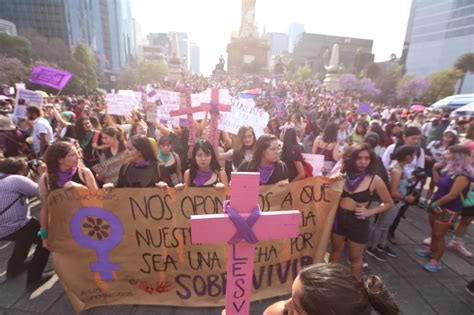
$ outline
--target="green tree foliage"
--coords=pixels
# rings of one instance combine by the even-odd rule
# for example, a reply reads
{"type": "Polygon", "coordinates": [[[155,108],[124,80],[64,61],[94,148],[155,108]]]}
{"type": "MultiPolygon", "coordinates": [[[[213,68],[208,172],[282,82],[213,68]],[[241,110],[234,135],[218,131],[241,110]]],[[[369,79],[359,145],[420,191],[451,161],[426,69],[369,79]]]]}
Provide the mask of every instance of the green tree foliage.
{"type": "Polygon", "coordinates": [[[72,60],[71,55],[70,49],[68,45],[63,39],[59,38],[47,38],[38,33],[35,29],[23,29],[21,33],[23,37],[27,38],[31,44],[32,49],[33,53],[33,59],[36,61],[40,61],[47,62],[49,65],[58,67],[63,68],[70,66],[72,60]]]}
{"type": "Polygon", "coordinates": [[[137,71],[138,83],[141,84],[145,84],[158,81],[164,79],[164,78],[168,72],[168,69],[166,65],[162,63],[153,61],[143,61],[138,67],[137,71]]]}
{"type": "Polygon", "coordinates": [[[460,94],[462,89],[465,78],[468,72],[469,73],[474,73],[474,52],[469,52],[460,56],[456,61],[454,65],[454,68],[462,72],[461,82],[460,83],[458,89],[457,94],[460,94]]]}
{"type": "Polygon", "coordinates": [[[32,51],[30,42],[26,39],[22,37],[15,36],[11,36],[5,33],[0,33],[0,55],[4,55],[11,58],[18,58],[22,63],[26,65],[30,65],[32,61],[32,51]]]}
{"type": "Polygon", "coordinates": [[[0,55],[0,84],[4,84],[11,85],[18,82],[22,82],[24,77],[25,71],[26,70],[23,64],[20,60],[16,58],[12,58],[0,55]]]}
{"type": "Polygon", "coordinates": [[[422,102],[429,105],[441,99],[454,94],[455,90],[454,85],[463,75],[462,71],[454,69],[450,69],[448,70],[443,70],[433,74],[428,77],[429,83],[428,87],[423,93],[420,98],[422,102]]]}
{"type": "Polygon", "coordinates": [[[311,78],[312,71],[309,65],[301,65],[296,71],[294,77],[297,80],[303,81],[311,78]]]}
{"type": "Polygon", "coordinates": [[[360,74],[361,77],[364,77],[369,78],[373,80],[377,79],[381,74],[381,70],[379,66],[375,63],[373,62],[369,62],[369,63],[365,65],[360,74]]]}
{"type": "Polygon", "coordinates": [[[396,98],[397,92],[397,87],[402,77],[404,72],[403,65],[399,65],[396,61],[396,59],[392,59],[385,73],[378,78],[376,82],[377,86],[381,92],[378,97],[376,101],[390,105],[392,105],[396,98]]]}
{"type": "Polygon", "coordinates": [[[83,88],[86,95],[95,90],[98,86],[98,82],[96,73],[95,62],[91,55],[91,54],[87,45],[81,43],[74,48],[72,56],[74,62],[72,66],[75,79],[79,81],[83,88]]]}
{"type": "Polygon", "coordinates": [[[132,89],[138,84],[137,71],[134,69],[127,67],[120,70],[117,75],[117,88],[120,89],[132,89]]]}

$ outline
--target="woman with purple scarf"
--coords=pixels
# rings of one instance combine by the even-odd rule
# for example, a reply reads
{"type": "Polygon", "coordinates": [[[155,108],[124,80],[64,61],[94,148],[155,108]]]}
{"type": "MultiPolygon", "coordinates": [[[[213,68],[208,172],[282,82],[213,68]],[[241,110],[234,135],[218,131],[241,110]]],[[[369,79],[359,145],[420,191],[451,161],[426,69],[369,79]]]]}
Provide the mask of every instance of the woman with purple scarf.
{"type": "Polygon", "coordinates": [[[361,279],[363,266],[363,253],[369,241],[370,233],[370,221],[368,218],[376,214],[386,211],[395,205],[384,182],[376,173],[376,159],[375,154],[369,144],[363,143],[352,148],[345,154],[342,168],[342,172],[345,176],[345,181],[343,190],[335,218],[331,237],[332,249],[330,258],[330,262],[339,263],[346,242],[347,240],[352,273],[357,279],[361,279]],[[367,209],[373,197],[375,191],[381,201],[378,207],[367,209]]]}
{"type": "MultiPolygon", "coordinates": [[[[150,141],[146,136],[140,135],[135,135],[127,143],[125,152],[127,160],[127,163],[121,166],[117,186],[119,188],[123,188],[127,187],[131,188],[158,187],[163,189],[167,187],[173,187],[172,181],[168,170],[160,160],[159,161],[150,141]]],[[[110,188],[110,184],[105,184],[104,188],[110,188]]]]}
{"type": "Polygon", "coordinates": [[[227,176],[225,170],[221,168],[218,161],[214,150],[210,142],[202,140],[195,143],[190,161],[190,168],[185,171],[184,176],[184,184],[179,184],[175,187],[178,189],[182,189],[186,186],[191,187],[214,187],[220,189],[228,186],[227,176]]]}
{"type": "Polygon", "coordinates": [[[59,141],[50,146],[45,153],[45,160],[47,168],[47,172],[40,178],[39,185],[41,200],[40,220],[41,228],[38,234],[43,241],[43,247],[51,250],[47,243],[48,233],[48,216],[47,199],[50,192],[56,189],[69,189],[76,188],[97,189],[97,185],[94,177],[91,171],[87,167],[81,167],[79,154],[75,145],[71,142],[59,141]]]}
{"type": "Polygon", "coordinates": [[[268,135],[264,134],[258,139],[253,157],[250,161],[246,161],[241,164],[238,169],[238,172],[260,172],[260,185],[271,185],[276,184],[284,186],[289,183],[288,169],[286,164],[282,161],[279,160],[279,143],[277,138],[273,135],[268,135]]]}

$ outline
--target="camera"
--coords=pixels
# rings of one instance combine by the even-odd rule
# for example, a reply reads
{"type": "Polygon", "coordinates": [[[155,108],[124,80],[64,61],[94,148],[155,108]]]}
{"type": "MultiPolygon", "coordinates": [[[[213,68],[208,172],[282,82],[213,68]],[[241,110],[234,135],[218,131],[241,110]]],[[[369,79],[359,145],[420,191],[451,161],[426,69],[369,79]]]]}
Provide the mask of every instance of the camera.
{"type": "Polygon", "coordinates": [[[28,161],[28,165],[29,169],[35,173],[36,174],[38,174],[38,168],[40,165],[41,159],[33,159],[28,161]]]}
{"type": "Polygon", "coordinates": [[[427,177],[425,172],[424,168],[418,167],[412,172],[412,176],[415,177],[416,181],[422,181],[427,177]]]}

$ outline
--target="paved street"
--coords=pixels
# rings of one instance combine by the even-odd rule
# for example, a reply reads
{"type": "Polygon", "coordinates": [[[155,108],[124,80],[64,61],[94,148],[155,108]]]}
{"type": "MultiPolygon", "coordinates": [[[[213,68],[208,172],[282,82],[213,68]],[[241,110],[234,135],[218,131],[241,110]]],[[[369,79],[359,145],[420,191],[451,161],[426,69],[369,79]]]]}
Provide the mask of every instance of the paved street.
{"type": "MultiPolygon", "coordinates": [[[[399,257],[391,259],[386,263],[380,263],[370,257],[366,257],[369,264],[368,273],[381,275],[389,288],[393,293],[402,310],[402,314],[452,314],[461,315],[474,313],[474,298],[465,291],[465,286],[474,276],[474,259],[463,258],[457,253],[448,250],[444,255],[443,260],[446,266],[436,274],[427,273],[422,267],[426,260],[415,255],[415,249],[424,237],[429,234],[429,228],[426,217],[420,208],[413,207],[408,211],[407,219],[402,220],[397,236],[400,244],[394,248],[399,253],[399,257]]],[[[9,314],[73,314],[74,312],[60,284],[55,277],[38,290],[29,295],[25,289],[25,274],[11,281],[6,281],[5,277],[6,263],[13,246],[5,242],[0,242],[0,315],[9,314]]],[[[129,306],[114,306],[91,309],[82,314],[112,314],[116,315],[127,314],[220,314],[220,308],[188,309],[169,307],[129,306]]],[[[278,299],[254,302],[251,308],[253,314],[261,314],[264,308],[278,299]]],[[[465,239],[468,248],[474,251],[474,227],[471,227],[469,233],[465,239]]],[[[450,232],[448,239],[452,237],[450,232]]]]}

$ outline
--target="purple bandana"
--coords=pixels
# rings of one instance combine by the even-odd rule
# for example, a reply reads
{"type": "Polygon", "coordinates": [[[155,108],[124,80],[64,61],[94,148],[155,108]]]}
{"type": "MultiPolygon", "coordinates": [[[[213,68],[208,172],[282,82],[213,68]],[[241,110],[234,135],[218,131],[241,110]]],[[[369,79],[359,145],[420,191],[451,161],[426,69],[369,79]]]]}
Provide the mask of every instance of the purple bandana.
{"type": "Polygon", "coordinates": [[[207,171],[197,170],[196,176],[193,182],[198,187],[203,185],[207,182],[209,181],[209,180],[212,176],[214,172],[211,170],[207,171]]]}
{"type": "Polygon", "coordinates": [[[152,165],[152,162],[150,161],[142,161],[138,162],[131,162],[131,165],[136,168],[144,168],[152,165]]]}
{"type": "Polygon", "coordinates": [[[275,163],[272,163],[272,164],[268,166],[264,166],[260,165],[258,167],[258,172],[260,172],[260,185],[265,185],[269,180],[275,169],[275,163]]]}
{"type": "Polygon", "coordinates": [[[62,188],[68,181],[70,181],[77,171],[77,168],[72,168],[65,171],[58,171],[56,174],[56,184],[60,187],[62,188]]]}
{"type": "Polygon", "coordinates": [[[363,180],[366,176],[367,175],[365,171],[362,171],[364,172],[353,174],[352,176],[350,175],[347,176],[345,180],[345,187],[347,191],[352,193],[353,192],[357,189],[363,180]]]}
{"type": "Polygon", "coordinates": [[[237,231],[233,236],[228,242],[230,244],[235,244],[243,239],[249,243],[254,244],[258,242],[258,240],[251,227],[257,222],[261,215],[261,211],[258,205],[253,209],[249,217],[245,219],[241,216],[238,211],[230,206],[230,200],[224,200],[224,212],[228,214],[230,219],[233,223],[237,230],[237,231]]]}

